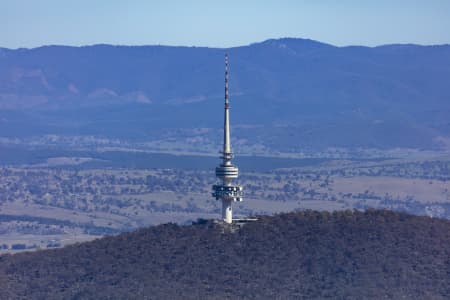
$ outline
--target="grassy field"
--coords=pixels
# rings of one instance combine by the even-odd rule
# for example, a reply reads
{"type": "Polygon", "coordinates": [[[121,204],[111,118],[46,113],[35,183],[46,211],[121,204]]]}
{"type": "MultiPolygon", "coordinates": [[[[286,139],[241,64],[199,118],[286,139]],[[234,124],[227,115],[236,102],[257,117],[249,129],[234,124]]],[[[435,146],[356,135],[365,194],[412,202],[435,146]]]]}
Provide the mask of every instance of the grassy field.
{"type": "Polygon", "coordinates": [[[440,202],[446,202],[450,203],[450,181],[445,181],[426,179],[416,179],[380,176],[379,177],[359,176],[361,177],[341,178],[337,178],[333,180],[332,189],[335,193],[348,194],[348,193],[357,194],[369,194],[378,197],[386,197],[396,199],[409,199],[425,203],[440,202]]]}

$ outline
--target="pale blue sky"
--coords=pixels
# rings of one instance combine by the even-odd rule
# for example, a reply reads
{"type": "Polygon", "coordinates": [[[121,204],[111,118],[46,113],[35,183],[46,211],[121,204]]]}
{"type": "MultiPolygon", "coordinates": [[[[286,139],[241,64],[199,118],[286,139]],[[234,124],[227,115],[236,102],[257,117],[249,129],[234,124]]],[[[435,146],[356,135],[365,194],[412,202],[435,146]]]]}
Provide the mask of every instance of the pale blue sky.
{"type": "Polygon", "coordinates": [[[74,45],[85,45],[102,43],[128,45],[147,45],[152,44],[225,47],[248,44],[270,38],[289,37],[297,37],[308,38],[337,45],[378,45],[391,43],[446,44],[450,43],[450,0],[296,0],[240,0],[219,1],[211,0],[127,0],[0,0],[0,47],[16,48],[21,47],[33,47],[51,44],[74,45]]]}

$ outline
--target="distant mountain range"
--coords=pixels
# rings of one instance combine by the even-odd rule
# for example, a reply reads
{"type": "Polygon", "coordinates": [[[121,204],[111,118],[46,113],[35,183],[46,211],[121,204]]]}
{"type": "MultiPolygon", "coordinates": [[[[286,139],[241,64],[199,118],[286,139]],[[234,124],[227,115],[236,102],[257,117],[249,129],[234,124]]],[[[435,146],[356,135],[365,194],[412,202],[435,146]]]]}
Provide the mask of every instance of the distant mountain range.
{"type": "Polygon", "coordinates": [[[226,51],[230,56],[230,82],[233,125],[242,127],[238,137],[263,144],[278,150],[295,150],[300,148],[321,149],[329,147],[344,147],[441,149],[450,146],[450,46],[389,45],[377,47],[338,47],[306,39],[283,38],[270,40],[245,46],[226,49],[194,47],[96,45],[83,47],[47,46],[31,49],[0,49],[0,136],[23,136],[48,134],[93,135],[143,140],[156,138],[162,129],[220,127],[223,92],[223,61],[226,51]]]}
{"type": "Polygon", "coordinates": [[[239,229],[209,222],[190,226],[167,224],[54,250],[0,256],[0,298],[5,299],[327,299],[447,299],[449,294],[450,221],[445,220],[414,216],[386,211],[368,211],[364,212],[344,211],[331,213],[310,211],[277,215],[272,217],[264,217],[239,229]]]}

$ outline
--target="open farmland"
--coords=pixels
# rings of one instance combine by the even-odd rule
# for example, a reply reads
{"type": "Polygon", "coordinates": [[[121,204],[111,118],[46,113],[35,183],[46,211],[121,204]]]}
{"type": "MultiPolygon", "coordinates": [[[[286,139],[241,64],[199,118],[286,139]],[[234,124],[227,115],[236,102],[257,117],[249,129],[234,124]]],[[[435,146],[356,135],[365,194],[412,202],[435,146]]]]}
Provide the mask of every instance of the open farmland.
{"type": "MultiPolygon", "coordinates": [[[[19,166],[0,168],[0,251],[20,250],[53,247],[146,226],[170,222],[189,223],[199,218],[215,218],[219,216],[219,203],[210,197],[210,189],[215,180],[212,170],[186,169],[83,168],[75,169],[70,166],[54,168],[47,166],[19,166]]],[[[333,211],[346,209],[387,208],[422,215],[450,218],[450,195],[449,160],[441,157],[437,159],[419,160],[382,160],[376,161],[326,160],[316,165],[293,168],[276,169],[263,172],[242,172],[239,180],[245,187],[245,201],[234,205],[236,216],[266,214],[308,209],[333,211]]]]}

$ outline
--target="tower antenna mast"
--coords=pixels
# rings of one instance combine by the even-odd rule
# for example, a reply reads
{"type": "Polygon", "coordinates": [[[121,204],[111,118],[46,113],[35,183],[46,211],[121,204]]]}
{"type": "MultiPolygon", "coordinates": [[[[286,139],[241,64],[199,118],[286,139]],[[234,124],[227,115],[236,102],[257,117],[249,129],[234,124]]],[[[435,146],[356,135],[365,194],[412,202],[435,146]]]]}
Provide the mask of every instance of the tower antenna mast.
{"type": "Polygon", "coordinates": [[[243,187],[239,185],[233,185],[232,180],[238,178],[238,168],[230,162],[232,161],[233,155],[231,148],[230,135],[230,129],[229,112],[230,108],[229,103],[229,91],[228,87],[229,81],[229,66],[228,53],[225,56],[225,95],[224,118],[224,135],[222,157],[222,163],[216,169],[216,177],[221,180],[221,184],[213,185],[213,191],[212,196],[222,201],[222,218],[225,223],[232,224],[232,202],[238,201],[242,201],[243,187]]]}

